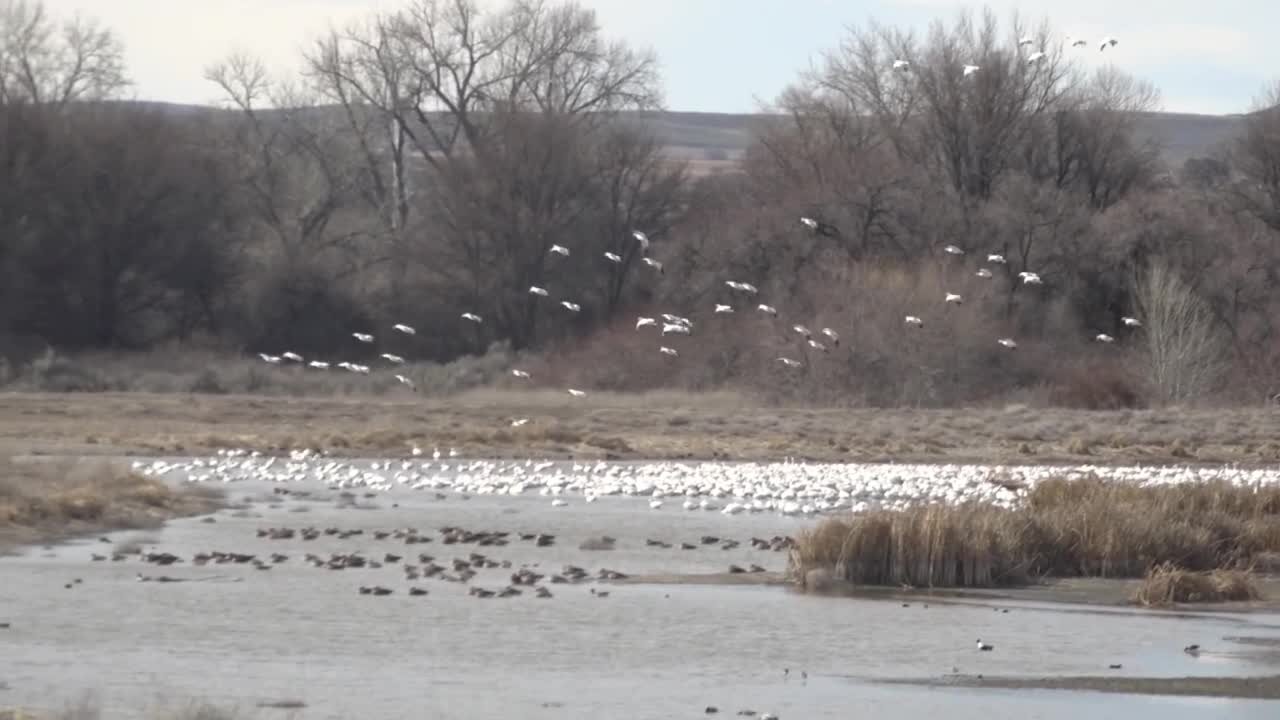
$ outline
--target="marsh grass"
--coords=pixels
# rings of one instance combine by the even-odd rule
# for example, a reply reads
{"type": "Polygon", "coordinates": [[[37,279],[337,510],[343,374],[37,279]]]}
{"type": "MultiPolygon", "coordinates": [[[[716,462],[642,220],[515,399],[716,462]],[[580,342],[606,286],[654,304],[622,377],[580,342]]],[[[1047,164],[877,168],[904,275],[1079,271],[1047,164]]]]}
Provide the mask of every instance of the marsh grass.
{"type": "Polygon", "coordinates": [[[0,457],[0,547],[30,542],[48,542],[94,531],[151,528],[171,517],[210,511],[219,505],[221,494],[206,487],[192,486],[177,491],[158,479],[144,477],[107,461],[17,460],[11,457],[0,457]]]}
{"type": "Polygon", "coordinates": [[[1134,603],[1152,608],[1183,603],[1241,601],[1258,600],[1261,596],[1252,572],[1247,569],[1218,569],[1199,572],[1186,570],[1171,563],[1163,563],[1148,572],[1132,597],[1134,603]]]}
{"type": "Polygon", "coordinates": [[[1280,487],[1238,487],[1225,481],[1148,487],[1089,478],[1078,480],[1055,479],[1036,484],[1019,507],[1008,511],[982,502],[957,506],[929,505],[900,512],[882,511],[851,519],[830,518],[800,536],[791,556],[792,577],[803,578],[810,570],[825,569],[836,579],[851,584],[926,587],[993,587],[1021,584],[1038,577],[1140,578],[1165,562],[1189,572],[1248,568],[1255,557],[1280,550],[1280,487]]]}

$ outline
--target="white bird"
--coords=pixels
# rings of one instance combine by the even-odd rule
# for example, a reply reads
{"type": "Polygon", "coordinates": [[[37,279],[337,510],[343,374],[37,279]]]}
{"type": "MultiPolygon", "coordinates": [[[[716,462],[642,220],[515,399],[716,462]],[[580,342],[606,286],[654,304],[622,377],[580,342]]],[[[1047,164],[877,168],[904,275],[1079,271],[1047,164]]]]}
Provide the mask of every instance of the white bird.
{"type": "Polygon", "coordinates": [[[967,77],[979,71],[980,70],[980,66],[969,64],[963,65],[963,76],[967,77]]]}
{"type": "Polygon", "coordinates": [[[779,313],[774,307],[764,304],[760,304],[757,309],[762,312],[775,316],[779,313]]]}
{"type": "Polygon", "coordinates": [[[655,269],[660,274],[664,274],[662,263],[656,260],[646,257],[641,260],[648,266],[655,269]]]}
{"type": "Polygon", "coordinates": [[[531,286],[528,291],[531,295],[532,294],[544,297],[548,297],[548,292],[546,289],[536,286],[531,286]]]}
{"type": "Polygon", "coordinates": [[[1019,273],[1019,276],[1024,284],[1029,284],[1042,285],[1043,283],[1039,275],[1032,272],[1024,271],[1019,273]]]}
{"type": "Polygon", "coordinates": [[[654,499],[649,502],[649,507],[655,510],[660,509],[663,505],[663,501],[659,499],[654,499]]]}
{"type": "Polygon", "coordinates": [[[803,364],[796,360],[784,357],[779,357],[778,361],[782,363],[786,366],[790,368],[795,368],[799,367],[803,364]]]}
{"type": "Polygon", "coordinates": [[[952,293],[945,293],[945,303],[954,304],[958,305],[963,304],[963,299],[961,295],[952,293]]]}
{"type": "Polygon", "coordinates": [[[828,348],[823,344],[811,338],[807,340],[807,344],[814,349],[823,352],[828,352],[828,348]]]}
{"type": "Polygon", "coordinates": [[[691,330],[689,326],[682,323],[663,323],[661,335],[674,334],[689,335],[691,334],[691,330]]]}
{"type": "Polygon", "coordinates": [[[1000,338],[997,342],[1001,345],[1007,348],[1012,349],[1017,348],[1017,343],[1013,339],[1009,338],[1000,338]]]}
{"type": "Polygon", "coordinates": [[[518,369],[514,369],[510,372],[514,377],[524,379],[530,379],[530,374],[526,371],[518,369]]]}
{"type": "Polygon", "coordinates": [[[985,268],[981,268],[976,271],[975,275],[980,278],[991,278],[992,274],[990,270],[985,268]]]}
{"type": "Polygon", "coordinates": [[[291,352],[285,352],[280,356],[284,359],[299,363],[303,362],[303,358],[299,355],[295,353],[291,352]]]}
{"type": "Polygon", "coordinates": [[[632,236],[641,244],[642,253],[647,253],[650,244],[650,240],[644,232],[637,230],[632,230],[632,236]]]}
{"type": "Polygon", "coordinates": [[[948,245],[944,247],[944,251],[950,254],[956,255],[960,255],[964,254],[964,250],[954,245],[948,245]]]}
{"type": "Polygon", "coordinates": [[[564,499],[556,498],[551,503],[553,507],[562,507],[567,506],[568,503],[564,499]]]}
{"type": "Polygon", "coordinates": [[[584,397],[586,394],[586,392],[576,389],[571,388],[567,390],[569,394],[574,397],[584,397]]]}
{"type": "Polygon", "coordinates": [[[816,231],[819,227],[819,223],[814,219],[807,217],[803,216],[800,218],[800,222],[810,229],[816,231]]]}
{"type": "Polygon", "coordinates": [[[1005,264],[1006,260],[1004,256],[1000,254],[989,254],[987,257],[987,261],[992,263],[1001,264],[1005,264]]]}
{"type": "Polygon", "coordinates": [[[388,353],[383,353],[380,357],[387,360],[392,363],[397,364],[404,364],[405,362],[404,358],[397,355],[392,354],[388,353]]]}
{"type": "Polygon", "coordinates": [[[638,317],[636,324],[636,330],[638,330],[642,327],[649,326],[657,326],[657,322],[655,318],[649,317],[638,317]]]}
{"type": "Polygon", "coordinates": [[[839,346],[839,336],[837,332],[830,328],[825,327],[821,329],[821,333],[829,338],[835,346],[839,346]]]}
{"type": "Polygon", "coordinates": [[[393,329],[399,332],[410,335],[415,335],[416,333],[414,328],[405,324],[394,324],[393,329]]]}
{"type": "Polygon", "coordinates": [[[907,324],[919,328],[923,327],[923,320],[916,316],[910,315],[906,315],[904,321],[907,324]]]}
{"type": "Polygon", "coordinates": [[[716,304],[714,313],[733,313],[734,311],[733,307],[723,304],[716,304]]]}
{"type": "Polygon", "coordinates": [[[619,255],[611,252],[606,252],[602,255],[609,261],[615,263],[621,263],[622,259],[619,255]]]}
{"type": "Polygon", "coordinates": [[[361,374],[370,374],[370,369],[368,366],[359,364],[349,364],[347,367],[350,371],[361,374]]]}
{"type": "Polygon", "coordinates": [[[1031,54],[1027,57],[1027,64],[1033,64],[1042,60],[1047,56],[1045,52],[1041,51],[1038,51],[1031,54]]]}
{"type": "Polygon", "coordinates": [[[359,333],[352,333],[352,336],[357,340],[363,343],[372,343],[374,340],[374,336],[371,334],[359,333]]]}
{"type": "Polygon", "coordinates": [[[483,321],[481,317],[475,314],[467,312],[462,314],[460,318],[468,320],[475,323],[482,323],[483,321]]]}
{"type": "Polygon", "coordinates": [[[511,421],[511,427],[521,427],[529,422],[529,418],[518,418],[511,421]]]}
{"type": "Polygon", "coordinates": [[[1099,51],[1105,51],[1109,47],[1113,47],[1117,45],[1119,41],[1112,37],[1105,37],[1101,42],[1099,47],[1099,51]]]}
{"type": "Polygon", "coordinates": [[[806,327],[802,325],[797,324],[792,327],[793,331],[806,337],[807,338],[812,335],[811,331],[806,327]]]}
{"type": "Polygon", "coordinates": [[[569,256],[570,252],[566,247],[557,244],[553,244],[548,252],[558,254],[565,257],[569,256]]]}
{"type": "Polygon", "coordinates": [[[892,62],[892,67],[894,70],[905,71],[910,69],[910,62],[906,60],[896,60],[892,62]]]}
{"type": "Polygon", "coordinates": [[[725,281],[726,285],[733,289],[745,292],[749,294],[758,294],[758,289],[749,283],[732,281],[725,281]]]}
{"type": "Polygon", "coordinates": [[[260,358],[264,361],[270,364],[279,364],[281,361],[281,357],[267,354],[263,353],[259,353],[260,358]]]}
{"type": "Polygon", "coordinates": [[[328,362],[318,361],[312,361],[307,364],[311,367],[317,369],[329,369],[330,365],[328,362]]]}
{"type": "Polygon", "coordinates": [[[678,357],[678,351],[672,348],[663,346],[658,349],[662,354],[674,357],[678,357]]]}
{"type": "Polygon", "coordinates": [[[1115,338],[1105,333],[1100,333],[1095,336],[1095,340],[1099,342],[1106,343],[1113,343],[1115,338]]]}
{"type": "Polygon", "coordinates": [[[580,311],[580,305],[569,301],[561,301],[560,305],[564,307],[568,310],[572,312],[576,313],[580,311]]]}
{"type": "Polygon", "coordinates": [[[1135,317],[1122,317],[1122,323],[1127,327],[1138,327],[1142,326],[1141,321],[1136,318],[1135,317]]]}
{"type": "Polygon", "coordinates": [[[993,650],[993,645],[987,644],[978,639],[977,642],[977,649],[981,651],[989,651],[993,650]]]}
{"type": "Polygon", "coordinates": [[[412,380],[411,380],[405,376],[396,373],[395,377],[397,381],[415,391],[416,391],[416,387],[412,380]]]}

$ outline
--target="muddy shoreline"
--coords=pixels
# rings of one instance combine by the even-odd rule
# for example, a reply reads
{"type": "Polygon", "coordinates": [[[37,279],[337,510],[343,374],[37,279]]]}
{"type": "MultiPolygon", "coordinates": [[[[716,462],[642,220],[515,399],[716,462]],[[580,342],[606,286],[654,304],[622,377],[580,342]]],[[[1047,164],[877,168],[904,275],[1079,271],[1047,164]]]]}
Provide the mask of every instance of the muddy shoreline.
{"type": "Polygon", "coordinates": [[[949,675],[939,679],[924,680],[908,679],[878,680],[883,684],[954,688],[984,688],[1022,690],[1052,690],[1154,695],[1270,700],[1280,700],[1280,675],[1257,677],[1193,677],[1159,678],[1088,676],[1064,677],[1002,677],[978,675],[949,675]]]}

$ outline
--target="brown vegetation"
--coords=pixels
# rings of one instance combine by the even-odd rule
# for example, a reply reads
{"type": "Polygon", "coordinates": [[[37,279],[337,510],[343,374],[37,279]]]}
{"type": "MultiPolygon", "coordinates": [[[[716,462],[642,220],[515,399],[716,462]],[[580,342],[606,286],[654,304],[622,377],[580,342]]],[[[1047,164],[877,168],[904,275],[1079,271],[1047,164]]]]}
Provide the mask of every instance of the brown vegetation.
{"type": "Polygon", "coordinates": [[[1139,596],[1152,600],[1187,597],[1188,591],[1163,585],[1206,583],[1214,592],[1198,597],[1233,599],[1250,588],[1245,570],[1256,556],[1280,550],[1280,487],[1240,487],[1224,482],[1144,487],[1118,482],[1088,479],[1044,481],[1029,491],[1023,505],[1011,510],[980,503],[957,506],[932,505],[901,512],[882,511],[851,519],[829,518],[798,538],[790,566],[797,580],[814,570],[828,571],[834,579],[851,584],[926,587],[989,587],[1020,584],[1041,577],[1087,577],[1132,578],[1152,573],[1139,596]]]}
{"type": "MultiPolygon", "coordinates": [[[[254,58],[234,54],[206,71],[229,107],[189,112],[116,101],[127,84],[121,44],[109,30],[80,20],[69,32],[37,2],[0,1],[0,355],[0,383],[28,389],[121,390],[134,383],[98,351],[215,352],[222,360],[198,378],[157,382],[156,390],[255,393],[285,384],[264,366],[251,371],[226,358],[295,351],[309,358],[376,364],[384,351],[431,363],[485,355],[496,343],[535,367],[538,386],[623,391],[728,389],[774,400],[830,405],[945,407],[1010,401],[1099,409],[1193,402],[1260,404],[1280,390],[1274,280],[1279,273],[1275,111],[1245,116],[1222,150],[1172,169],[1140,130],[1159,100],[1156,88],[1113,67],[1089,74],[1074,63],[1048,25],[1000,24],[991,14],[967,14],[917,35],[870,23],[855,29],[754,121],[746,150],[730,172],[703,173],[732,163],[717,151],[694,164],[672,159],[638,117],[660,107],[662,87],[654,54],[609,39],[591,11],[573,2],[416,0],[316,38],[297,77],[279,77],[254,58]],[[659,355],[656,338],[633,330],[635,314],[691,315],[698,324],[695,339],[669,341],[681,356],[659,355]],[[731,317],[709,315],[713,303],[730,301],[726,278],[753,283],[783,317],[771,322],[744,305],[731,317]],[[812,351],[789,329],[793,322],[836,328],[844,339],[828,353],[812,351]],[[664,273],[644,265],[631,229],[645,229],[664,273]],[[1029,64],[1015,41],[1032,34],[1047,56],[1029,64]],[[819,218],[837,231],[814,236],[796,222],[801,213],[819,218]],[[987,280],[973,275],[987,253],[1008,257],[987,280]],[[942,305],[943,288],[966,295],[963,309],[942,305]],[[1018,283],[1024,269],[1041,274],[1043,287],[1018,283]],[[416,326],[415,338],[389,332],[395,321],[416,326]],[[904,314],[925,318],[922,331],[905,331],[904,314]],[[1125,315],[1150,316],[1147,328],[1124,326],[1125,315]],[[783,354],[804,359],[794,372],[775,362],[783,354]],[[355,343],[352,331],[374,332],[374,346],[355,343]],[[969,251],[962,259],[940,252],[950,242],[969,251]],[[958,70],[963,59],[983,69],[967,79],[958,70]],[[1005,335],[1019,339],[1015,353],[994,344],[1005,335]],[[484,316],[481,326],[458,320],[463,310],[484,316]],[[1114,346],[1090,342],[1099,331],[1116,336],[1114,346]],[[551,299],[528,295],[531,284],[550,288],[551,299]],[[569,258],[547,253],[552,242],[571,249],[569,258]],[[580,314],[559,307],[562,298],[581,304],[580,314]],[[893,59],[910,60],[910,72],[893,70],[893,59]]],[[[393,387],[382,365],[382,378],[290,378],[290,394],[393,387]]]]}
{"type": "Polygon", "coordinates": [[[1172,563],[1165,563],[1150,569],[1133,596],[1133,602],[1147,607],[1172,605],[1182,603],[1193,603],[1258,600],[1261,596],[1253,576],[1247,569],[1220,569],[1198,572],[1185,570],[1172,563]]]}
{"type": "Polygon", "coordinates": [[[127,393],[13,393],[0,402],[0,451],[91,454],[189,454],[230,447],[280,452],[307,447],[340,455],[402,455],[414,448],[455,447],[470,457],[782,460],[787,457],[829,461],[899,461],[1009,463],[1275,463],[1280,457],[1280,414],[1267,410],[1197,410],[1163,409],[1131,411],[1045,410],[1019,405],[949,410],[813,408],[795,404],[766,404],[737,394],[658,391],[642,394],[594,392],[577,399],[560,390],[501,389],[480,389],[436,399],[404,391],[377,398],[365,396],[301,397],[127,393]],[[529,418],[521,428],[510,425],[515,418],[529,418]]]}
{"type": "Polygon", "coordinates": [[[0,455],[0,551],[19,544],[54,541],[92,532],[153,527],[172,517],[210,511],[218,506],[218,495],[205,488],[174,490],[161,481],[125,471],[106,461],[77,462],[36,458],[18,459],[0,455]]]}

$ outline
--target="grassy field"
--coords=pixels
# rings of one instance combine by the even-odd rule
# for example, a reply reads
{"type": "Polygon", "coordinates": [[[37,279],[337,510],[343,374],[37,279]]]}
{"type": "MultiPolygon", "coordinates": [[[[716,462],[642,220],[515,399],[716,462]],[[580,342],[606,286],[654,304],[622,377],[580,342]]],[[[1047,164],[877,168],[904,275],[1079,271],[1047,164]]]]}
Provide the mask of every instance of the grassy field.
{"type": "Polygon", "coordinates": [[[832,461],[910,461],[1034,463],[1220,463],[1265,464],[1280,461],[1280,412],[1263,409],[1219,410],[1081,411],[1020,406],[948,410],[876,409],[819,409],[767,406],[730,393],[700,394],[662,392],[634,395],[595,393],[576,399],[560,391],[473,390],[440,399],[411,394],[315,398],[218,394],[140,393],[8,393],[0,396],[0,454],[163,454],[202,453],[226,446],[276,452],[306,446],[339,454],[404,454],[416,444],[426,450],[454,447],[471,457],[560,457],[591,458],[777,460],[787,457],[832,461]],[[528,418],[527,425],[511,427],[514,418],[528,418]]]}
{"type": "Polygon", "coordinates": [[[1272,567],[1280,554],[1280,487],[1247,487],[1221,482],[1142,487],[1093,479],[1043,481],[1031,489],[1024,503],[1012,510],[982,504],[921,506],[902,512],[877,512],[854,518],[829,518],[799,536],[791,557],[791,572],[806,588],[820,590],[827,586],[952,587],[1011,587],[1048,577],[1144,578],[1130,599],[1142,605],[1251,600],[1261,597],[1252,571],[1260,562],[1272,567]]]}
{"type": "Polygon", "coordinates": [[[30,459],[21,460],[0,456],[0,553],[24,544],[53,542],[75,536],[105,531],[156,527],[169,518],[207,512],[221,505],[219,493],[202,487],[176,490],[159,481],[134,474],[106,461],[86,461],[30,459]]]}

